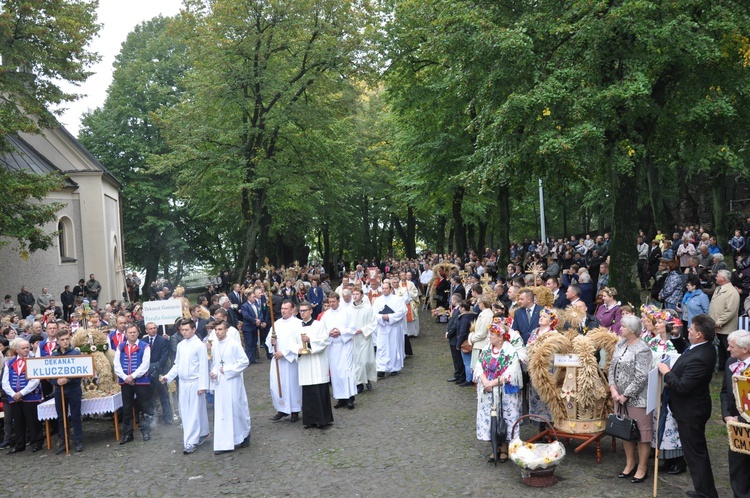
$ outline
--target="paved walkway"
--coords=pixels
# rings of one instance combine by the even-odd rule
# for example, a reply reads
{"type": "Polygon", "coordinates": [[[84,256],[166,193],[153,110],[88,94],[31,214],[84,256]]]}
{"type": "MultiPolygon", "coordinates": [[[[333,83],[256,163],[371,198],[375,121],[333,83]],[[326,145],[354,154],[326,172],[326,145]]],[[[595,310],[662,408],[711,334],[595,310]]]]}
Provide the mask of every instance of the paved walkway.
{"type": "MultiPolygon", "coordinates": [[[[615,478],[625,463],[621,444],[613,455],[608,437],[604,442],[603,463],[597,466],[593,447],[575,455],[571,449],[556,473],[561,482],[546,489],[529,488],[520,482],[520,469],[510,462],[496,466],[486,463],[490,444],[475,440],[476,391],[445,382],[452,369],[443,325],[436,325],[428,313],[421,313],[421,337],[412,340],[415,356],[407,360],[403,374],[376,382],[373,391],[357,396],[356,410],[334,410],[335,423],[329,430],[303,429],[301,423],[272,422],[268,419],[274,413],[269,394],[269,362],[251,366],[245,374],[253,421],[251,447],[215,457],[210,439],[191,456],[182,455],[181,428],[157,425],[149,442],[136,441],[124,446],[115,443],[111,420],[84,421],[86,451],[68,456],[55,456],[53,451],[0,456],[4,476],[3,495],[44,496],[240,496],[371,497],[478,496],[651,497],[653,480],[637,485],[615,478]]],[[[720,497],[730,496],[726,458],[726,431],[713,421],[710,427],[712,460],[720,497]]],[[[681,496],[692,487],[688,473],[678,476],[659,476],[659,496],[681,496]]],[[[718,411],[718,395],[713,410],[718,411]]]]}

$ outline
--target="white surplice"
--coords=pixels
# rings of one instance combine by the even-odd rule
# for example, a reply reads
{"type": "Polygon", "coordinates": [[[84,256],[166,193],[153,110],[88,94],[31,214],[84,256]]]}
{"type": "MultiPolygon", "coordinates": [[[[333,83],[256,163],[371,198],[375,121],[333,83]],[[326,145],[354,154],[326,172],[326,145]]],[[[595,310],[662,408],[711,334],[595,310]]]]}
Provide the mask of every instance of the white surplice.
{"type": "Polygon", "coordinates": [[[310,326],[306,327],[301,327],[300,331],[308,336],[310,340],[308,348],[312,353],[305,355],[299,355],[298,360],[298,369],[299,383],[301,386],[325,384],[330,381],[329,370],[328,348],[330,344],[330,340],[328,334],[324,329],[320,321],[312,320],[310,326]]]}
{"type": "Polygon", "coordinates": [[[377,320],[377,340],[376,366],[378,372],[397,372],[403,369],[404,361],[404,340],[406,308],[404,298],[392,293],[387,296],[383,295],[376,298],[373,307],[377,320]],[[391,314],[385,313],[386,307],[390,308],[391,314]],[[388,321],[384,320],[384,315],[388,315],[388,321]]]}
{"type": "MultiPolygon", "coordinates": [[[[280,318],[275,322],[275,328],[277,339],[275,350],[282,353],[283,357],[279,359],[274,358],[270,362],[270,387],[274,408],[279,412],[289,414],[301,411],[302,392],[299,380],[297,359],[299,350],[302,346],[301,336],[302,320],[292,316],[288,319],[280,318]],[[278,390],[278,378],[281,378],[281,397],[278,390]],[[277,376],[277,363],[278,365],[279,376],[277,376]]],[[[269,352],[274,352],[274,347],[271,343],[272,336],[270,332],[267,337],[266,344],[269,352]]]]}
{"type": "Polygon", "coordinates": [[[329,361],[333,398],[340,400],[347,399],[357,394],[355,376],[354,351],[354,345],[353,341],[354,331],[350,308],[339,307],[335,310],[331,308],[323,314],[322,324],[325,331],[330,334],[331,330],[335,328],[339,330],[341,335],[337,337],[330,337],[330,345],[328,349],[329,361]]]}
{"type": "Polygon", "coordinates": [[[406,321],[406,335],[416,337],[419,335],[419,317],[418,313],[419,291],[412,281],[407,281],[405,282],[399,282],[399,287],[397,292],[400,295],[408,296],[406,300],[406,306],[412,310],[413,322],[406,321]]]}
{"type": "Polygon", "coordinates": [[[213,365],[212,372],[218,376],[214,384],[215,395],[214,402],[214,451],[220,451],[233,450],[235,446],[240,444],[250,434],[251,426],[251,420],[248,401],[243,378],[243,372],[250,363],[242,346],[234,340],[226,337],[223,341],[219,341],[212,347],[213,365]]]}
{"type": "MultiPolygon", "coordinates": [[[[228,328],[226,338],[235,341],[242,346],[241,337],[239,331],[234,327],[227,324],[228,328]]],[[[218,339],[214,330],[213,329],[206,338],[204,342],[211,342],[212,348],[212,352],[218,341],[218,339]]]]}
{"type": "Polygon", "coordinates": [[[377,326],[377,319],[372,307],[363,300],[359,305],[355,304],[349,309],[352,316],[354,330],[355,376],[356,384],[365,384],[369,381],[376,382],[377,378],[377,371],[375,361],[375,353],[373,341],[373,334],[377,326]],[[361,334],[355,333],[359,330],[363,331],[361,334]]]}
{"type": "Polygon", "coordinates": [[[206,394],[198,395],[199,390],[207,391],[209,387],[209,371],[206,345],[195,335],[189,339],[181,341],[177,346],[174,364],[166,376],[168,383],[179,377],[179,388],[178,392],[180,413],[183,427],[183,438],[184,446],[197,445],[200,436],[210,434],[206,405],[206,394]]]}

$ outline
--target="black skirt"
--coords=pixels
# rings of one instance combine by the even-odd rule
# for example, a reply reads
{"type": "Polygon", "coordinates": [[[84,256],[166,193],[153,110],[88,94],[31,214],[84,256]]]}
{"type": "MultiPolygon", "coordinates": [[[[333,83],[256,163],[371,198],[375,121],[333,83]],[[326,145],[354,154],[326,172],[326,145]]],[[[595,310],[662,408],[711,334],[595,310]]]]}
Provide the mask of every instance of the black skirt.
{"type": "Polygon", "coordinates": [[[302,419],[304,425],[317,425],[324,426],[333,423],[334,419],[333,420],[329,383],[323,384],[302,386],[302,419]]]}

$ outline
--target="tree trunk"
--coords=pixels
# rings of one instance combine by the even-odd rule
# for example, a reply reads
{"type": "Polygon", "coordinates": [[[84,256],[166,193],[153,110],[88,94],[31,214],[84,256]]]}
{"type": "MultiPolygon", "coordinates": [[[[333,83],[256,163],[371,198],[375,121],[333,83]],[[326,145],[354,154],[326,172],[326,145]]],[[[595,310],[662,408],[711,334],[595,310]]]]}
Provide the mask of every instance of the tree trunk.
{"type": "Polygon", "coordinates": [[[447,221],[445,216],[439,215],[437,218],[437,234],[434,251],[437,253],[445,253],[445,245],[446,241],[445,236],[445,228],[447,221]]]}
{"type": "Polygon", "coordinates": [[[476,249],[478,252],[483,253],[486,246],[487,230],[488,224],[489,223],[485,220],[479,222],[478,227],[478,236],[477,240],[476,249]]]}
{"type": "Polygon", "coordinates": [[[329,275],[333,275],[334,266],[331,260],[330,228],[328,224],[324,223],[322,228],[323,240],[323,247],[324,247],[322,255],[323,257],[323,265],[329,275]]]}
{"type": "Polygon", "coordinates": [[[638,307],[640,303],[640,295],[636,285],[636,276],[637,254],[634,249],[638,232],[638,219],[633,212],[633,197],[638,185],[636,172],[626,173],[619,173],[612,167],[612,183],[611,194],[613,198],[612,231],[612,244],[610,270],[610,285],[616,288],[618,293],[618,300],[624,303],[632,303],[638,307]]]}
{"type": "Polygon", "coordinates": [[[408,258],[417,258],[416,245],[416,218],[414,212],[413,206],[407,206],[407,219],[406,236],[408,243],[405,241],[406,250],[406,254],[408,258]]]}
{"type": "Polygon", "coordinates": [[[728,229],[726,225],[726,191],[725,187],[726,177],[726,173],[722,170],[717,170],[711,182],[711,187],[713,202],[713,211],[714,229],[719,247],[724,247],[727,241],[727,237],[728,229]]]}
{"type": "Polygon", "coordinates": [[[499,219],[498,244],[501,249],[501,254],[498,260],[498,268],[501,264],[506,265],[509,261],[509,256],[510,240],[509,236],[510,228],[510,190],[507,183],[503,183],[498,186],[497,194],[499,211],[498,216],[499,219]]]}
{"type": "Polygon", "coordinates": [[[659,183],[659,179],[658,170],[654,164],[651,155],[647,153],[644,158],[643,165],[646,170],[646,174],[650,201],[654,223],[656,228],[662,230],[665,234],[670,230],[666,230],[668,226],[664,203],[661,193],[661,189],[659,183]]]}
{"type": "Polygon", "coordinates": [[[462,186],[455,191],[452,203],[452,209],[454,228],[454,250],[459,257],[463,257],[467,246],[467,235],[462,213],[462,205],[465,191],[462,186]]]}

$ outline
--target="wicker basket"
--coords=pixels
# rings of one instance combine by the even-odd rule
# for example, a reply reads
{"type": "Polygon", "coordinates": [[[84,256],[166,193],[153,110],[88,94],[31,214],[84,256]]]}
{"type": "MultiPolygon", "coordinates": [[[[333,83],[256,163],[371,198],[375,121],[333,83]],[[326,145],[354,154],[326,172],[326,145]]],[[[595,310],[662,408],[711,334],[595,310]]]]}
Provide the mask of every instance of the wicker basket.
{"type": "MultiPolygon", "coordinates": [[[[558,463],[564,458],[565,450],[563,446],[559,443],[555,429],[547,419],[537,415],[530,414],[519,417],[516,421],[513,426],[511,434],[515,433],[516,428],[520,421],[526,418],[533,418],[545,423],[551,428],[555,442],[550,444],[540,443],[533,444],[533,448],[538,452],[540,449],[545,450],[551,450],[553,444],[558,453],[557,457],[549,465],[544,468],[531,468],[525,465],[523,461],[520,461],[517,454],[518,450],[514,451],[511,444],[511,459],[522,468],[521,476],[523,483],[531,487],[548,487],[556,484],[558,480],[554,473],[558,463]],[[512,457],[516,454],[516,458],[512,457]]],[[[532,443],[524,443],[525,447],[532,443]]]]}

